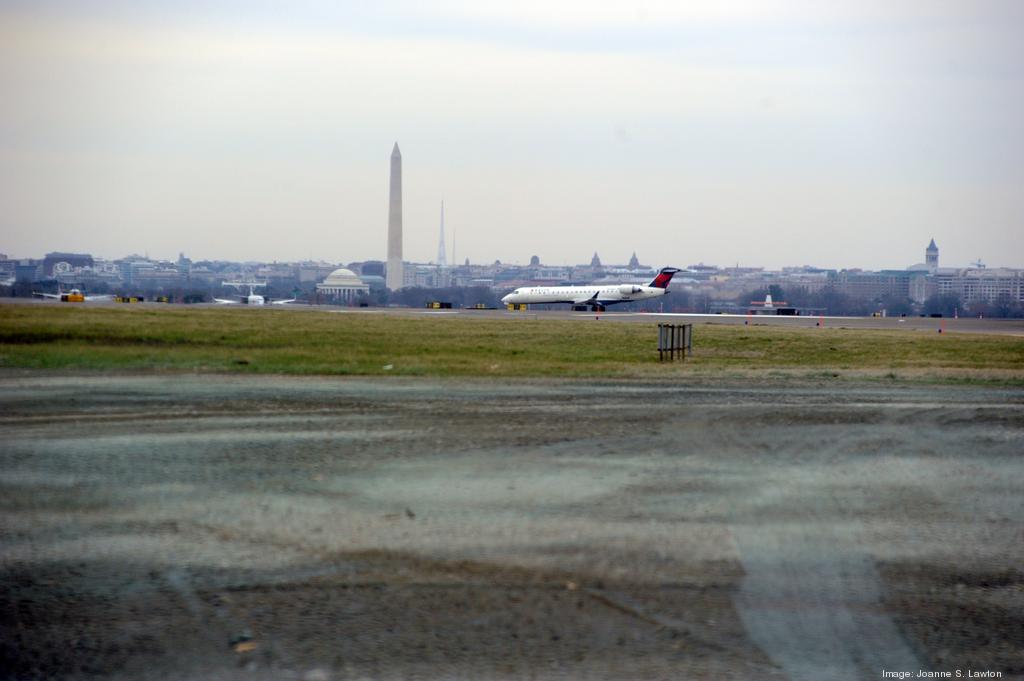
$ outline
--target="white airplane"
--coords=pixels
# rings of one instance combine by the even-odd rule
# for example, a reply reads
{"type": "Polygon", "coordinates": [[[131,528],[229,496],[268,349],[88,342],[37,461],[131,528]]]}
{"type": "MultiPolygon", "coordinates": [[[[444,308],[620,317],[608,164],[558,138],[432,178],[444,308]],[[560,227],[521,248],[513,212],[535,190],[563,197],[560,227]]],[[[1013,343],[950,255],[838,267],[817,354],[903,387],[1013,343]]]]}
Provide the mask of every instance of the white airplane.
{"type": "Polygon", "coordinates": [[[671,267],[666,267],[661,269],[658,275],[645,287],[632,284],[592,286],[521,287],[501,299],[504,304],[543,304],[566,303],[576,306],[590,307],[594,311],[603,311],[607,305],[618,303],[643,300],[665,295],[669,292],[667,287],[673,275],[681,270],[671,267]]]}
{"type": "MultiPolygon", "coordinates": [[[[220,304],[236,304],[263,305],[268,302],[264,296],[255,293],[255,288],[266,286],[266,282],[226,282],[221,285],[228,286],[232,286],[240,288],[248,287],[248,294],[240,294],[238,299],[230,299],[214,298],[214,302],[220,304]]],[[[283,300],[269,301],[273,304],[287,304],[295,301],[296,298],[283,300]]]]}
{"type": "Polygon", "coordinates": [[[50,298],[66,302],[84,302],[104,300],[110,300],[113,296],[109,294],[99,295],[84,295],[81,290],[74,288],[67,292],[59,292],[55,294],[40,292],[33,292],[33,295],[45,298],[50,298]]]}

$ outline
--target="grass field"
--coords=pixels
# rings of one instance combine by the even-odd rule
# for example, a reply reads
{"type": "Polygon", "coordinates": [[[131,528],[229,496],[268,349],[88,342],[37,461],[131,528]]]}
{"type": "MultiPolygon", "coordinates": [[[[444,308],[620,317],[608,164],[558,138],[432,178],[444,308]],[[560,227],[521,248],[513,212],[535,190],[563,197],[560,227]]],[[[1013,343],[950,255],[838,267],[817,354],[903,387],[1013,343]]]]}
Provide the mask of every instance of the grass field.
{"type": "Polygon", "coordinates": [[[525,319],[478,319],[462,316],[411,318],[399,316],[268,309],[223,308],[85,307],[37,305],[0,306],[0,368],[100,371],[178,371],[350,375],[678,378],[686,376],[791,376],[813,378],[861,378],[988,382],[1024,384],[1024,342],[1014,337],[955,334],[927,334],[898,331],[696,325],[694,332],[694,354],[684,362],[660,363],[656,354],[656,325],[525,319]]]}

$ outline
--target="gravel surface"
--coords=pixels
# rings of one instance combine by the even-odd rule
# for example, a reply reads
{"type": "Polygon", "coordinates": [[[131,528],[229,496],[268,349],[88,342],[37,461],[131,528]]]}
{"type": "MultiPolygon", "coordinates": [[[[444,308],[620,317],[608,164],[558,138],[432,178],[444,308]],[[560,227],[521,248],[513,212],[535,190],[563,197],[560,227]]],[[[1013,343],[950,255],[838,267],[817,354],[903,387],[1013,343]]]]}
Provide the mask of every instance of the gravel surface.
{"type": "Polygon", "coordinates": [[[732,385],[557,381],[383,380],[217,376],[94,376],[6,373],[0,384],[0,678],[231,679],[880,679],[882,671],[989,670],[1024,679],[1024,390],[753,381],[732,385]]]}

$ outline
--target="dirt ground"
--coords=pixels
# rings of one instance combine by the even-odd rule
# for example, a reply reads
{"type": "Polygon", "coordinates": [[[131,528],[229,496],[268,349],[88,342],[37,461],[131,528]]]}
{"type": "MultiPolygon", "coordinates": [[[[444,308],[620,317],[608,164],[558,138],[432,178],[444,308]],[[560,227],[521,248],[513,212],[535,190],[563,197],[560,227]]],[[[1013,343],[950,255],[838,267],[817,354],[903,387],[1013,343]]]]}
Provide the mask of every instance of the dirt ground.
{"type": "Polygon", "coordinates": [[[232,679],[880,679],[886,671],[991,671],[1024,679],[1024,391],[1016,389],[776,382],[677,384],[561,381],[379,380],[221,376],[107,377],[6,373],[0,384],[0,678],[232,679]]]}

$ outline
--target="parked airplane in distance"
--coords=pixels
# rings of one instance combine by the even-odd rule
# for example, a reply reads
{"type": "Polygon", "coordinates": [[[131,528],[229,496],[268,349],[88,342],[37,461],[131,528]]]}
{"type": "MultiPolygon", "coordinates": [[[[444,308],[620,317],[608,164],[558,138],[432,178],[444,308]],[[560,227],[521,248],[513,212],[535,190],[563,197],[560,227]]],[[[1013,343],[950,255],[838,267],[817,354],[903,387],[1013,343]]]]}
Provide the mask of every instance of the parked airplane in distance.
{"type": "Polygon", "coordinates": [[[764,301],[751,301],[749,305],[756,306],[760,306],[764,309],[773,309],[776,307],[787,307],[789,303],[783,302],[773,302],[771,294],[769,292],[765,297],[764,301]]]}
{"type": "Polygon", "coordinates": [[[607,305],[643,300],[668,294],[668,285],[674,274],[681,270],[671,267],[666,267],[661,269],[657,276],[647,285],[624,284],[593,286],[521,287],[501,299],[504,304],[544,304],[565,303],[581,307],[589,307],[594,311],[603,311],[607,305]]]}
{"type": "Polygon", "coordinates": [[[238,299],[228,299],[214,298],[214,302],[220,304],[236,304],[263,305],[269,302],[272,304],[287,304],[295,301],[295,298],[275,301],[267,301],[265,297],[255,293],[255,288],[267,286],[265,282],[223,282],[223,286],[232,286],[240,288],[248,287],[248,294],[239,294],[238,299]]]}
{"type": "Polygon", "coordinates": [[[74,288],[67,292],[59,292],[55,294],[40,292],[33,292],[34,296],[59,300],[63,302],[73,302],[77,303],[104,300],[110,300],[113,296],[108,294],[100,295],[85,295],[80,289],[74,288]]]}
{"type": "Polygon", "coordinates": [[[751,301],[747,314],[764,315],[795,316],[799,316],[800,312],[797,308],[790,306],[786,301],[773,301],[770,293],[765,296],[765,301],[751,301]]]}

